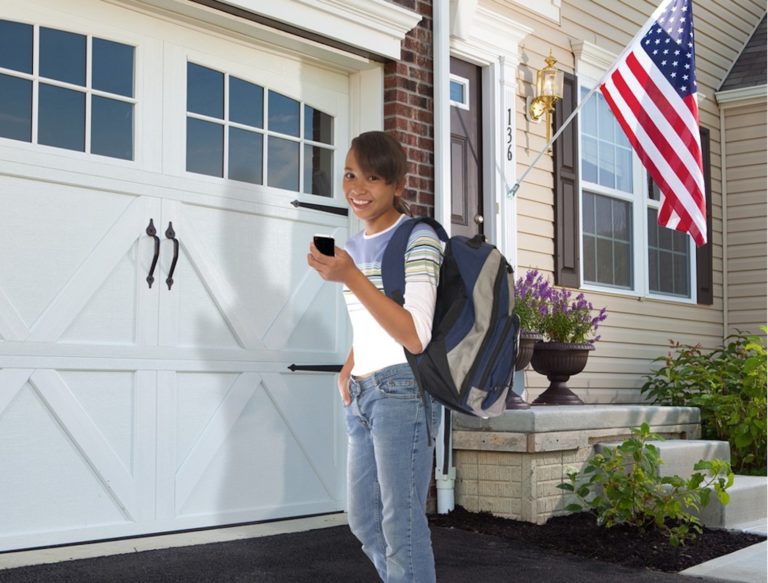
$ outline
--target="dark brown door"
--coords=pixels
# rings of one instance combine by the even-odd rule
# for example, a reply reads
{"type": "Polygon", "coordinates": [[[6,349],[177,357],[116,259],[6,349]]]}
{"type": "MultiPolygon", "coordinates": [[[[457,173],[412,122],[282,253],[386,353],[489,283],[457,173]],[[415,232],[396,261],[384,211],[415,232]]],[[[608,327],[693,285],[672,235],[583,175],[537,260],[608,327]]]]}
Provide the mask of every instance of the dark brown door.
{"type": "Polygon", "coordinates": [[[451,78],[451,194],[452,234],[470,236],[483,232],[482,143],[482,116],[481,71],[480,67],[451,57],[450,64],[451,78]]]}

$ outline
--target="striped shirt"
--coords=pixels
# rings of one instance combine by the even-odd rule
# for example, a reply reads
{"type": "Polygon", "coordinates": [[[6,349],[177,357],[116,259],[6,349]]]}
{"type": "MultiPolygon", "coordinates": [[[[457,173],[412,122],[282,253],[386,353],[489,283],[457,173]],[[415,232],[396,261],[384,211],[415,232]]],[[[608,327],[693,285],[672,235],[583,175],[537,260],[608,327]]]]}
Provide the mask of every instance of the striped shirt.
{"type": "MultiPolygon", "coordinates": [[[[405,273],[404,308],[411,313],[420,342],[425,348],[431,338],[432,326],[440,265],[442,261],[442,245],[434,230],[428,225],[419,223],[410,235],[405,255],[405,273]]],[[[356,376],[364,376],[388,366],[407,362],[403,349],[379,324],[345,285],[343,291],[353,331],[354,366],[351,373],[356,376]]],[[[381,267],[386,246],[397,228],[406,217],[402,214],[396,223],[384,231],[368,236],[361,231],[347,241],[345,248],[361,271],[377,289],[383,293],[382,271],[381,267]]]]}

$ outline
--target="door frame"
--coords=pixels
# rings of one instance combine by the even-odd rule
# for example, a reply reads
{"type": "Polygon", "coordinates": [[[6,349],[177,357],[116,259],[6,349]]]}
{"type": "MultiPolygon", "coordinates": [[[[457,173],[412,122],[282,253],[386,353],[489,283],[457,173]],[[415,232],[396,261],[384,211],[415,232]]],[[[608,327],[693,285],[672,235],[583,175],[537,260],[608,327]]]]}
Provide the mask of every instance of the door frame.
{"type": "MultiPolygon", "coordinates": [[[[520,62],[519,43],[534,30],[498,13],[470,2],[451,2],[450,55],[481,67],[483,155],[482,165],[483,185],[484,228],[486,237],[497,246],[513,265],[517,266],[517,201],[506,194],[515,182],[517,160],[516,139],[517,70],[520,62]]],[[[451,106],[446,98],[446,106],[451,106]]]]}

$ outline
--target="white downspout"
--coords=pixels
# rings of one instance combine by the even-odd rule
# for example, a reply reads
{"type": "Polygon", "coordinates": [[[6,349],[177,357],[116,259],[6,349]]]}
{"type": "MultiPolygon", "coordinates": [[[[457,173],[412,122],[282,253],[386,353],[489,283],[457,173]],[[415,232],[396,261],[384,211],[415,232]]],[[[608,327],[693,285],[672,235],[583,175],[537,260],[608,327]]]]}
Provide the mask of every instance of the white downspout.
{"type": "MultiPolygon", "coordinates": [[[[721,195],[722,207],[721,211],[722,219],[722,252],[723,256],[722,260],[723,266],[722,274],[723,280],[723,342],[728,335],[729,318],[728,253],[728,223],[727,200],[727,147],[725,121],[725,108],[721,104],[720,109],[720,140],[721,162],[721,195]]],[[[708,237],[713,240],[713,235],[711,232],[708,237]]]]}
{"type": "MultiPolygon", "coordinates": [[[[450,235],[451,220],[450,207],[451,178],[450,141],[450,101],[449,97],[450,61],[450,49],[449,38],[450,16],[449,0],[433,0],[433,60],[434,100],[434,131],[435,217],[446,229],[450,235]]],[[[454,508],[455,469],[452,462],[452,436],[449,430],[446,448],[445,431],[445,417],[436,438],[436,459],[435,476],[437,492],[437,513],[446,514],[454,508]]],[[[451,415],[450,411],[446,409],[445,416],[451,415]]]]}

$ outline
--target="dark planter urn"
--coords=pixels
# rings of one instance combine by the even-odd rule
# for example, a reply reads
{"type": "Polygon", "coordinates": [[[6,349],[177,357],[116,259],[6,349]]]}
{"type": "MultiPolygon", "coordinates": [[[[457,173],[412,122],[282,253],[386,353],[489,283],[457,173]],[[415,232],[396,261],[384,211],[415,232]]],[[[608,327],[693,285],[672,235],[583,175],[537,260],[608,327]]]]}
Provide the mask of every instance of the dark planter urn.
{"type": "Polygon", "coordinates": [[[589,343],[576,344],[572,343],[540,342],[535,345],[531,363],[535,371],[546,376],[550,383],[549,387],[532,403],[536,405],[576,405],[583,404],[582,400],[568,388],[567,383],[570,377],[580,372],[585,368],[590,351],[594,350],[594,345],[589,343]]]}
{"type": "MultiPolygon", "coordinates": [[[[523,370],[530,362],[533,352],[535,343],[539,342],[543,340],[543,334],[526,330],[522,330],[520,334],[518,350],[515,366],[516,371],[523,370]]],[[[518,394],[510,389],[506,401],[506,410],[523,409],[529,409],[530,405],[523,400],[518,394]]]]}
{"type": "Polygon", "coordinates": [[[523,330],[520,333],[518,352],[515,364],[515,370],[518,371],[525,369],[530,362],[534,351],[534,345],[543,340],[543,333],[531,331],[523,330]]]}

